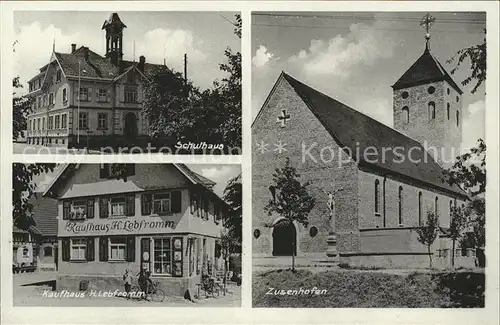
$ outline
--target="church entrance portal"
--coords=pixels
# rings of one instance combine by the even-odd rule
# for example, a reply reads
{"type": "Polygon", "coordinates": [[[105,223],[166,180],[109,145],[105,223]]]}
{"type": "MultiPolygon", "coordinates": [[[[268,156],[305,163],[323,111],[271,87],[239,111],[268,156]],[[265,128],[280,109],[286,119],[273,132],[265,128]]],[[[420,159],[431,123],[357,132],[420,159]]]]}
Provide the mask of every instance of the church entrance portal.
{"type": "Polygon", "coordinates": [[[130,112],[125,115],[124,124],[124,134],[126,138],[130,139],[134,139],[137,135],[137,124],[136,115],[130,112]]]}
{"type": "Polygon", "coordinates": [[[291,256],[293,253],[296,257],[296,231],[295,227],[292,223],[282,219],[275,224],[273,228],[273,256],[291,256]]]}

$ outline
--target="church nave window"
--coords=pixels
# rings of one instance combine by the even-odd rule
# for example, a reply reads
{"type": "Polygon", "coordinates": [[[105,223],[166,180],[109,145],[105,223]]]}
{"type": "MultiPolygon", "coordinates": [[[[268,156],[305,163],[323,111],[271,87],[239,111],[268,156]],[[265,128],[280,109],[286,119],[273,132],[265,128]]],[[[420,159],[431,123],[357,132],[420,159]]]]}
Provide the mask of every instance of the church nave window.
{"type": "Polygon", "coordinates": [[[375,195],[374,199],[375,209],[375,214],[376,216],[380,216],[380,205],[379,186],[380,184],[379,180],[375,180],[375,191],[374,195],[375,195]]]}
{"type": "Polygon", "coordinates": [[[403,120],[405,124],[408,124],[409,122],[409,108],[406,106],[402,108],[403,116],[403,120]]]}
{"type": "Polygon", "coordinates": [[[457,109],[456,114],[456,124],[458,128],[460,122],[459,121],[459,112],[457,109]]]}
{"type": "Polygon", "coordinates": [[[436,115],[435,106],[435,102],[432,101],[428,103],[428,112],[429,120],[431,120],[435,119],[436,115]]]}
{"type": "Polygon", "coordinates": [[[402,226],[403,224],[403,189],[400,185],[399,189],[398,200],[398,218],[399,226],[402,226]]]}
{"type": "Polygon", "coordinates": [[[418,225],[421,226],[422,224],[422,192],[419,192],[418,197],[418,225]]]}
{"type": "Polygon", "coordinates": [[[450,103],[447,103],[447,119],[450,120],[450,103]]]}

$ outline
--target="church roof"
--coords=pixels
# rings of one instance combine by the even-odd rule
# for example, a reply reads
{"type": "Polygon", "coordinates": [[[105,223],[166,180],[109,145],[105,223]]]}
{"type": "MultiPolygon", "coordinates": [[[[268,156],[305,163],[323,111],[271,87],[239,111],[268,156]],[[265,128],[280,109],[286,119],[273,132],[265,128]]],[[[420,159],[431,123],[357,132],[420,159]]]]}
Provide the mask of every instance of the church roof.
{"type": "Polygon", "coordinates": [[[392,87],[394,90],[428,83],[446,80],[458,93],[462,94],[463,92],[450,75],[437,59],[432,55],[427,48],[424,52],[415,62],[396,82],[392,87]]]}
{"type": "Polygon", "coordinates": [[[385,125],[310,87],[304,84],[283,72],[282,75],[341,147],[349,148],[353,159],[363,165],[378,168],[382,170],[405,176],[417,181],[425,183],[464,196],[468,195],[457,186],[451,186],[443,180],[442,168],[423,147],[420,143],[385,125]],[[356,152],[364,152],[368,148],[375,148],[379,154],[385,148],[395,148],[404,147],[403,153],[411,153],[412,161],[421,161],[417,164],[408,159],[403,159],[392,150],[385,151],[385,160],[379,159],[374,161],[373,156],[368,157],[370,161],[366,160],[364,156],[355,157],[356,152]],[[409,151],[411,147],[420,149],[418,150],[409,151]]]}

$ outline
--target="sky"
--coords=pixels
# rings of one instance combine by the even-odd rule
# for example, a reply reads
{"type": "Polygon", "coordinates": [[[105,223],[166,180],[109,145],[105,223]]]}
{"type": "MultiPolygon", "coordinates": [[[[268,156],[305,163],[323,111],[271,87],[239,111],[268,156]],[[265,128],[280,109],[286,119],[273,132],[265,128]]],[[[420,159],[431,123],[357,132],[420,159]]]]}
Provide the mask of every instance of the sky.
{"type": "MultiPolygon", "coordinates": [[[[399,12],[395,13],[379,12],[325,12],[317,13],[311,12],[265,13],[253,12],[252,20],[252,117],[255,118],[280,73],[284,71],[299,80],[367,115],[389,126],[393,127],[392,108],[392,86],[425,50],[425,30],[419,26],[420,20],[426,13],[422,12],[399,12]]],[[[437,19],[430,30],[431,40],[431,52],[449,72],[453,66],[446,62],[460,49],[482,43],[484,38],[483,29],[486,23],[485,13],[464,13],[438,12],[430,14],[437,19]]],[[[464,120],[462,148],[469,148],[475,145],[478,138],[484,139],[485,117],[485,89],[484,84],[475,94],[471,94],[472,85],[462,87],[464,94],[462,99],[464,120]]],[[[468,62],[464,62],[463,66],[453,77],[457,84],[469,73],[468,62]]]]}
{"type": "MultiPolygon", "coordinates": [[[[226,75],[219,70],[219,63],[225,62],[224,51],[228,45],[235,51],[240,51],[241,45],[240,40],[233,32],[234,26],[227,20],[234,21],[235,12],[117,12],[123,23],[128,27],[124,29],[123,44],[124,59],[134,60],[134,41],[135,43],[135,59],[138,60],[139,56],[144,55],[148,63],[162,64],[165,55],[167,66],[182,73],[184,52],[188,54],[188,77],[199,87],[203,89],[210,87],[215,79],[220,79],[226,75]]],[[[50,61],[54,39],[56,52],[69,53],[73,42],[77,47],[86,46],[98,54],[105,55],[105,31],[101,29],[103,23],[109,16],[111,12],[96,12],[74,11],[69,12],[55,11],[48,12],[18,11],[14,13],[14,30],[16,43],[14,57],[15,63],[14,70],[24,84],[37,74],[39,68],[50,61]]]]}
{"type": "MultiPolygon", "coordinates": [[[[214,192],[221,197],[223,197],[224,190],[230,179],[231,179],[237,176],[241,173],[241,166],[237,164],[186,164],[186,166],[196,173],[200,174],[216,183],[213,189],[214,192]]],[[[47,187],[51,184],[55,177],[60,171],[60,170],[64,165],[59,163],[53,171],[48,173],[35,176],[33,180],[35,184],[37,184],[35,191],[39,193],[45,191],[47,187]]]]}

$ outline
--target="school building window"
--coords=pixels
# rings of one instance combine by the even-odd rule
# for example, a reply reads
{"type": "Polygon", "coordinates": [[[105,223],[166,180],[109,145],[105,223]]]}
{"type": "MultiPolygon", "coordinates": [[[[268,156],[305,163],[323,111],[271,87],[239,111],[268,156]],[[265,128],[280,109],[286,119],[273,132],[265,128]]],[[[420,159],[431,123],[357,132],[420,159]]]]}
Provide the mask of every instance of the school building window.
{"type": "Polygon", "coordinates": [[[56,82],[60,82],[61,80],[61,76],[62,74],[61,70],[57,70],[56,75],[56,82]]]}
{"type": "Polygon", "coordinates": [[[106,102],[107,100],[107,90],[105,89],[99,89],[98,92],[98,101],[101,102],[106,102]]]}
{"type": "Polygon", "coordinates": [[[62,114],[61,117],[61,128],[63,129],[67,128],[67,114],[62,114]]]}
{"type": "Polygon", "coordinates": [[[81,101],[88,101],[89,99],[89,89],[84,87],[81,87],[79,90],[79,95],[78,100],[81,101]]]}
{"type": "Polygon", "coordinates": [[[54,118],[53,116],[49,116],[48,121],[48,129],[51,130],[53,129],[54,118]]]}
{"type": "Polygon", "coordinates": [[[85,238],[74,238],[72,239],[71,240],[71,260],[86,260],[86,251],[87,247],[85,238]]]}
{"type": "Polygon", "coordinates": [[[107,114],[105,113],[98,113],[98,128],[101,129],[107,129],[107,114]]]}
{"type": "Polygon", "coordinates": [[[60,127],[60,115],[55,115],[55,129],[59,129],[60,127]]]}
{"type": "Polygon", "coordinates": [[[154,238],[154,257],[153,268],[154,274],[172,275],[172,261],[171,257],[172,255],[171,238],[154,238]]]}
{"type": "Polygon", "coordinates": [[[46,125],[46,119],[44,116],[42,119],[42,130],[44,130],[46,125]]]}
{"type": "Polygon", "coordinates": [[[137,89],[133,88],[126,87],[124,91],[124,101],[129,103],[133,103],[137,102],[137,89]]]}
{"type": "Polygon", "coordinates": [[[86,112],[80,112],[79,117],[79,128],[82,129],[87,129],[88,127],[88,113],[86,112]]]}
{"type": "Polygon", "coordinates": [[[65,87],[62,92],[62,99],[65,104],[67,101],[67,90],[65,87]]]}

